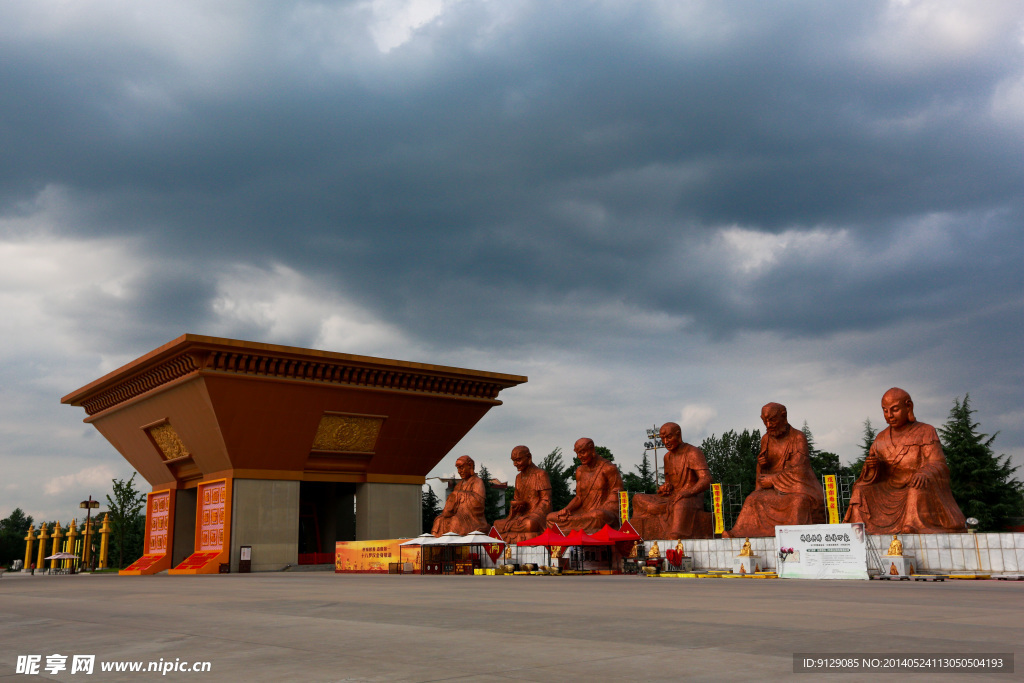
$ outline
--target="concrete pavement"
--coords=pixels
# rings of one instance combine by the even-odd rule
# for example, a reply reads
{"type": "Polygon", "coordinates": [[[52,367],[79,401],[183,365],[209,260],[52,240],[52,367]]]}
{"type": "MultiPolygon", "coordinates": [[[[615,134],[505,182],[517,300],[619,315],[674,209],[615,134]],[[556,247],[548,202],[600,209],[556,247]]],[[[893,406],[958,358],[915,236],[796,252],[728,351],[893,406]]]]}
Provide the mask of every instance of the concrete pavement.
{"type": "MultiPolygon", "coordinates": [[[[306,572],[191,576],[122,577],[114,575],[47,576],[5,575],[0,581],[0,680],[389,681],[490,680],[508,681],[701,680],[820,680],[821,674],[793,674],[793,653],[1024,653],[1024,582],[966,581],[945,583],[726,579],[647,579],[629,576],[547,577],[500,577],[361,575],[306,572]],[[96,674],[16,675],[17,655],[53,655],[96,654],[96,674]],[[100,673],[100,661],[160,661],[210,661],[210,673],[100,673]]],[[[961,673],[927,677],[932,680],[966,680],[961,673]]],[[[867,674],[830,675],[837,680],[864,680],[867,674]]],[[[978,681],[1021,677],[979,673],[978,681]]],[[[882,677],[904,679],[921,675],[904,673],[882,677]]]]}

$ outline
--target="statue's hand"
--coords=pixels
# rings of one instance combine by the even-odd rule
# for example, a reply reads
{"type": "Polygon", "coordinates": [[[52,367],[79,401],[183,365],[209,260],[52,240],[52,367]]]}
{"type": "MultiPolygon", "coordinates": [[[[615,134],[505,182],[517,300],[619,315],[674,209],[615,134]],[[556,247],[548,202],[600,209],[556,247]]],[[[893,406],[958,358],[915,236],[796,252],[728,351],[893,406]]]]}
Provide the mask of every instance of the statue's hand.
{"type": "Polygon", "coordinates": [[[760,466],[767,466],[768,462],[767,453],[760,453],[758,456],[757,461],[760,466]]]}
{"type": "Polygon", "coordinates": [[[875,467],[878,463],[878,456],[874,453],[869,453],[869,455],[865,457],[864,466],[866,468],[871,467],[875,467]]]}
{"type": "Polygon", "coordinates": [[[919,489],[925,489],[929,484],[929,477],[924,472],[918,471],[911,478],[909,483],[912,488],[919,489]]]}
{"type": "Polygon", "coordinates": [[[667,482],[658,487],[657,493],[662,495],[666,495],[671,492],[671,485],[667,482]]]}

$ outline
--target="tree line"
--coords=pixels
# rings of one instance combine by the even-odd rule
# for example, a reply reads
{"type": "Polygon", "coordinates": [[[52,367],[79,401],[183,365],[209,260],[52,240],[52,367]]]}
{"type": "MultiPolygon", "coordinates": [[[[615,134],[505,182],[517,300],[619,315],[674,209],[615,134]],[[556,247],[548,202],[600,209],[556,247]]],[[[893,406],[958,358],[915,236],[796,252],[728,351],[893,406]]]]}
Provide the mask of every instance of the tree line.
{"type": "MultiPolygon", "coordinates": [[[[962,399],[956,398],[947,420],[938,430],[950,471],[953,495],[965,516],[979,519],[979,531],[1000,531],[1024,517],[1024,485],[1014,476],[1018,468],[1011,465],[1009,455],[996,455],[992,445],[998,433],[990,436],[979,431],[980,423],[974,421],[969,394],[962,399]]],[[[705,438],[699,445],[705,455],[714,482],[738,487],[740,502],[755,489],[756,467],[761,437],[760,429],[731,430],[705,438]]],[[[826,474],[832,474],[851,483],[859,476],[877,432],[870,419],[865,419],[856,459],[845,466],[837,453],[818,449],[812,432],[805,421],[802,430],[808,441],[811,466],[819,480],[826,474]]],[[[536,464],[547,472],[552,484],[552,510],[565,508],[574,495],[572,481],[579,462],[575,456],[570,463],[564,462],[561,448],[556,447],[536,464]]],[[[631,494],[656,492],[659,482],[648,454],[644,451],[639,465],[624,473],[618,464],[625,488],[631,494]]],[[[506,516],[515,488],[510,485],[506,491],[505,506],[499,506],[499,492],[492,487],[488,470],[483,465],[479,472],[486,489],[485,516],[488,523],[506,516]]],[[[428,485],[423,493],[423,532],[430,532],[434,520],[443,508],[444,503],[428,485]]],[[[608,448],[597,446],[597,453],[614,464],[614,457],[608,448]]],[[[705,505],[710,511],[710,495],[705,505]]]]}

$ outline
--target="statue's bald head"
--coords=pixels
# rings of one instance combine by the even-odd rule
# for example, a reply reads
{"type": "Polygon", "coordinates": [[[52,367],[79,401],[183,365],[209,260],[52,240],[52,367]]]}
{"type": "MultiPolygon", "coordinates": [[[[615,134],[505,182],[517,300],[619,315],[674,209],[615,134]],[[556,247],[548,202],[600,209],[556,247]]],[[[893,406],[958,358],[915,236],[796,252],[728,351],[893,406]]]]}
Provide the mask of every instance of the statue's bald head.
{"type": "Polygon", "coordinates": [[[574,445],[574,451],[578,453],[582,450],[588,449],[592,450],[595,447],[592,439],[584,437],[577,440],[574,445]]]}
{"type": "Polygon", "coordinates": [[[674,422],[665,422],[659,430],[659,434],[666,433],[674,434],[681,437],[681,429],[680,425],[674,422]]]}
{"type": "Polygon", "coordinates": [[[884,412],[887,406],[899,405],[904,406],[908,422],[916,422],[913,410],[913,402],[908,392],[898,387],[894,387],[886,391],[882,398],[881,404],[884,412]]]}
{"type": "Polygon", "coordinates": [[[788,412],[785,406],[779,403],[771,402],[764,405],[761,412],[761,418],[766,428],[766,432],[770,437],[781,438],[787,435],[789,429],[788,420],[788,412]]]}
{"type": "Polygon", "coordinates": [[[762,416],[771,417],[788,418],[788,413],[787,408],[782,404],[774,402],[769,402],[762,407],[762,416]]]}

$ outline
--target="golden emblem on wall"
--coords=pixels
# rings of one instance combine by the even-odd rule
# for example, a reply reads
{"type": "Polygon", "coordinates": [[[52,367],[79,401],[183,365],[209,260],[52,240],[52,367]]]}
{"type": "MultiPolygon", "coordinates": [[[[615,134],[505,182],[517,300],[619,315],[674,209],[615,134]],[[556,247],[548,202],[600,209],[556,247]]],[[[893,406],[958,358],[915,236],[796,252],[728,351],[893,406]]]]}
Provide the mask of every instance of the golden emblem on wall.
{"type": "Polygon", "coordinates": [[[370,453],[374,451],[377,439],[384,420],[384,417],[344,415],[325,413],[321,418],[312,447],[316,451],[370,453]]]}
{"type": "Polygon", "coordinates": [[[150,427],[145,430],[165,461],[174,460],[180,458],[187,457],[191,455],[187,448],[173,427],[167,422],[150,427]]]}

